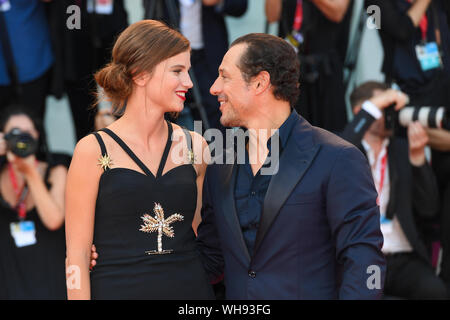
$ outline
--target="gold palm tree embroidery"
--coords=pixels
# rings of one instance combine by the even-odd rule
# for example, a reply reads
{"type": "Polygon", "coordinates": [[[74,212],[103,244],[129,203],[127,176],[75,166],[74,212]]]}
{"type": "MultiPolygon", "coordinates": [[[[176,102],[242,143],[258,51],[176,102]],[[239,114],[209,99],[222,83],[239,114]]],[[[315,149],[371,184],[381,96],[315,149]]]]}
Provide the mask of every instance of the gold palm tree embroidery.
{"type": "Polygon", "coordinates": [[[158,246],[158,250],[146,251],[147,254],[165,254],[170,253],[174,250],[162,250],[162,238],[163,234],[171,238],[175,237],[174,231],[170,224],[177,221],[183,221],[184,217],[180,214],[177,213],[173,214],[166,219],[164,217],[164,211],[160,204],[155,202],[155,205],[153,210],[155,217],[150,216],[149,214],[145,214],[141,217],[144,222],[144,225],[141,225],[140,231],[148,233],[158,232],[157,242],[158,246]]]}

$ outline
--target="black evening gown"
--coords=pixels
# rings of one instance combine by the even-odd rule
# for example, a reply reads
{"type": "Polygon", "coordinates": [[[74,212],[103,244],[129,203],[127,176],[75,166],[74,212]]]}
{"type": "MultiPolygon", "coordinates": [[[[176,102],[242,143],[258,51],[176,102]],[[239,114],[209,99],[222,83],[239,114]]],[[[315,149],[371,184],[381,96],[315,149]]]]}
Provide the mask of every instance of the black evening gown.
{"type": "MultiPolygon", "coordinates": [[[[169,137],[156,176],[143,164],[131,150],[115,133],[108,129],[101,129],[113,138],[142,170],[146,174],[127,168],[109,168],[105,166],[99,184],[95,215],[94,240],[99,257],[96,265],[91,273],[91,299],[174,299],[181,300],[214,299],[214,294],[196,249],[195,236],[192,226],[197,200],[196,172],[192,164],[185,164],[174,168],[162,175],[163,169],[170,150],[172,126],[168,121],[169,137]]],[[[98,133],[94,133],[100,145],[103,159],[107,159],[108,155],[102,139],[98,133]]],[[[192,146],[188,144],[190,151],[192,146]]]]}

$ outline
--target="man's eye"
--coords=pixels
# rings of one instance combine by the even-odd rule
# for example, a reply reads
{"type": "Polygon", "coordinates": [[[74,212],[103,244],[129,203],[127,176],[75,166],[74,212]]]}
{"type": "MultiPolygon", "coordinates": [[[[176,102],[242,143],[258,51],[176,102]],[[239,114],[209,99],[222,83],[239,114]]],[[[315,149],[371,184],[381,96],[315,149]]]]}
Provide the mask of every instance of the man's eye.
{"type": "Polygon", "coordinates": [[[173,71],[177,74],[181,73],[181,70],[175,70],[173,71]]]}

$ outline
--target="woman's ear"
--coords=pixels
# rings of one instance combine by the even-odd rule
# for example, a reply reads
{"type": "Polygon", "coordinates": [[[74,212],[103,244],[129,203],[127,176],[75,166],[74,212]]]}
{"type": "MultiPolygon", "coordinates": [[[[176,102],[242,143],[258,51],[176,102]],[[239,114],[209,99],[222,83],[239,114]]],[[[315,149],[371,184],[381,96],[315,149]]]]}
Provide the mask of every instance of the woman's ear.
{"type": "Polygon", "coordinates": [[[150,73],[146,72],[143,72],[139,74],[132,78],[135,85],[142,87],[146,86],[151,76],[150,77],[150,73]]]}

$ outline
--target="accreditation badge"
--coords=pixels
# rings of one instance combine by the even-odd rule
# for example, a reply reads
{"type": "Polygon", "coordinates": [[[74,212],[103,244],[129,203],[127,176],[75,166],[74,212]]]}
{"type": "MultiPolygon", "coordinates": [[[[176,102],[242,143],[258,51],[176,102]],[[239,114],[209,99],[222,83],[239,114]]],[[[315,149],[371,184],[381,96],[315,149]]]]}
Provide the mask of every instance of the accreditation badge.
{"type": "Polygon", "coordinates": [[[94,1],[95,1],[95,12],[96,14],[105,15],[111,15],[113,12],[114,0],[93,0],[88,0],[87,5],[87,9],[88,13],[93,13],[94,11],[94,1]]]}
{"type": "Polygon", "coordinates": [[[11,9],[11,5],[9,0],[0,0],[0,11],[5,12],[10,10],[11,9]]]}
{"type": "Polygon", "coordinates": [[[442,65],[441,57],[440,56],[438,46],[436,42],[429,42],[424,44],[416,45],[415,49],[417,57],[420,63],[422,71],[426,71],[441,67],[442,65]]]}
{"type": "Polygon", "coordinates": [[[33,221],[21,221],[19,222],[14,222],[10,224],[10,231],[13,238],[17,247],[19,248],[36,244],[37,243],[36,236],[36,232],[35,225],[33,221]]]}

